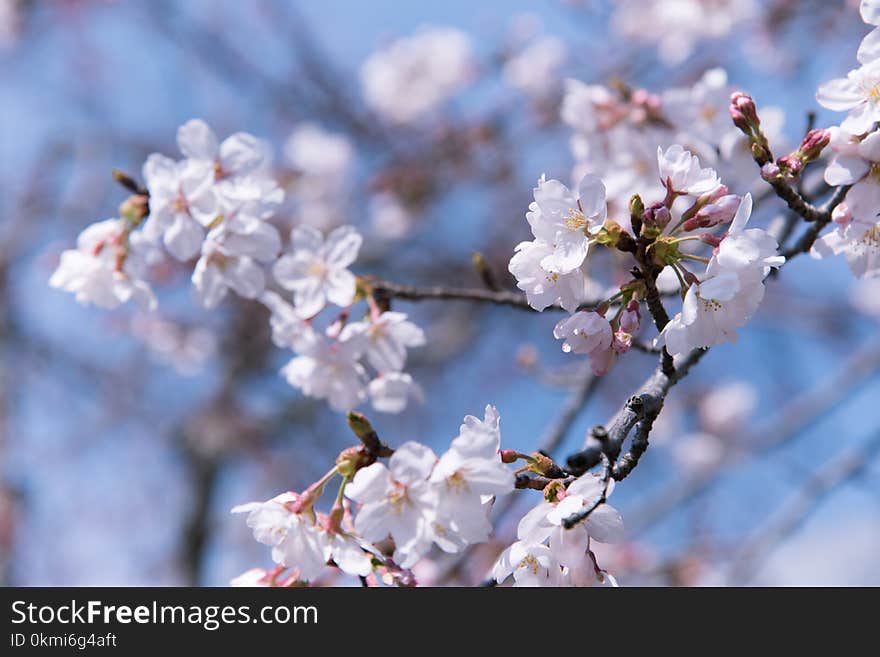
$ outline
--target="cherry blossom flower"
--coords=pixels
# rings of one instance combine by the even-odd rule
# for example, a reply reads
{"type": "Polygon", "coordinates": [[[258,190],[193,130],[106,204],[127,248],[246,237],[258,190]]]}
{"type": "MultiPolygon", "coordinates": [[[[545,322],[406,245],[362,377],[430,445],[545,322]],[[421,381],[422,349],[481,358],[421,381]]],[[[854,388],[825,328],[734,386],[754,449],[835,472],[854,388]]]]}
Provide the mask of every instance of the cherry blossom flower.
{"type": "Polygon", "coordinates": [[[410,441],[398,448],[391,457],[388,465],[378,462],[359,470],[345,491],[347,497],[362,504],[354,519],[354,527],[360,536],[373,543],[383,540],[390,534],[395,543],[394,561],[406,568],[411,567],[432,544],[432,524],[435,516],[436,498],[428,480],[437,458],[433,451],[418,443],[410,441]]]}
{"type": "Polygon", "coordinates": [[[578,354],[588,354],[597,349],[605,349],[610,348],[613,338],[613,332],[609,321],[594,311],[581,311],[566,319],[560,321],[556,326],[553,333],[555,338],[564,340],[562,350],[567,353],[572,352],[578,354]]]}
{"type": "Polygon", "coordinates": [[[666,325],[657,342],[664,343],[669,353],[675,356],[699,347],[707,347],[736,339],[736,329],[744,325],[756,311],[764,295],[763,280],[771,268],[781,266],[785,258],[776,254],[777,242],[767,232],[760,229],[745,229],[752,207],[751,196],[747,194],[743,199],[731,225],[728,236],[724,238],[711,260],[701,281],[690,286],[685,295],[682,310],[666,325]]]}
{"type": "Polygon", "coordinates": [[[226,294],[227,289],[231,289],[244,298],[255,298],[265,289],[265,274],[257,261],[268,262],[274,260],[280,249],[280,240],[276,229],[268,224],[259,221],[249,232],[234,232],[221,225],[209,232],[202,246],[202,254],[195,267],[192,278],[200,302],[207,308],[214,308],[226,294]]]}
{"type": "Polygon", "coordinates": [[[363,353],[364,342],[355,338],[347,340],[333,340],[314,332],[301,334],[298,339],[297,348],[298,355],[292,359],[282,368],[281,373],[290,385],[298,389],[307,396],[319,399],[325,399],[331,408],[338,412],[345,412],[354,408],[366,399],[366,373],[358,360],[363,353]]]}
{"type": "Polygon", "coordinates": [[[297,512],[293,510],[300,497],[288,491],[265,502],[254,502],[236,506],[232,509],[232,513],[248,513],[246,523],[253,531],[255,539],[259,542],[272,547],[272,557],[275,562],[289,568],[297,568],[302,580],[309,581],[317,577],[325,568],[328,558],[328,551],[310,508],[308,512],[297,512]]]}
{"type": "Polygon", "coordinates": [[[564,340],[562,350],[567,353],[585,354],[589,356],[591,368],[595,374],[600,375],[607,373],[613,364],[615,359],[613,348],[615,344],[614,332],[609,321],[594,311],[581,311],[557,323],[553,333],[555,338],[564,340]]]}
{"type": "Polygon", "coordinates": [[[102,308],[113,308],[134,298],[144,308],[155,309],[156,302],[150,287],[143,279],[148,262],[154,258],[150,246],[140,233],[129,233],[126,229],[125,221],[120,219],[110,219],[90,225],[82,231],[77,240],[77,248],[62,252],[59,264],[49,281],[50,286],[75,294],[76,301],[84,305],[93,304],[102,308]]]}
{"type": "Polygon", "coordinates": [[[343,329],[342,336],[347,336],[356,333],[363,335],[367,341],[366,355],[368,361],[378,372],[398,372],[405,367],[407,348],[423,346],[426,341],[424,332],[415,324],[407,319],[407,315],[399,312],[385,311],[376,317],[349,324],[343,329]]]}
{"type": "Polygon", "coordinates": [[[580,268],[564,274],[546,271],[540,263],[554,255],[554,248],[549,244],[540,240],[522,242],[515,247],[515,253],[509,264],[509,270],[516,279],[518,288],[525,292],[529,304],[540,312],[549,306],[557,303],[567,311],[574,312],[587,298],[587,292],[592,285],[580,268]]]}
{"type": "Polygon", "coordinates": [[[855,185],[849,190],[843,210],[845,211],[845,222],[836,224],[834,230],[821,236],[814,244],[810,253],[812,257],[819,259],[831,256],[844,255],[854,275],[859,278],[868,278],[880,276],[880,221],[877,216],[877,210],[880,205],[880,183],[866,180],[855,185]]]}
{"type": "Polygon", "coordinates": [[[540,263],[542,268],[549,272],[561,274],[569,273],[581,267],[587,255],[591,234],[601,228],[606,217],[605,188],[601,180],[595,175],[586,175],[581,180],[575,194],[559,181],[541,178],[534,190],[534,200],[530,205],[526,217],[536,239],[552,246],[553,252],[542,259],[540,263]]]}
{"type": "Polygon", "coordinates": [[[471,41],[465,33],[453,28],[427,27],[409,37],[398,39],[366,59],[359,73],[366,103],[386,118],[397,123],[409,123],[424,117],[447,100],[469,80],[473,66],[471,41]]]}
{"type": "Polygon", "coordinates": [[[880,120],[880,60],[874,60],[850,72],[846,78],[832,80],[820,86],[816,95],[817,101],[823,106],[834,111],[848,111],[849,113],[839,127],[856,135],[868,132],[876,121],[880,120]]]}
{"type": "Polygon", "coordinates": [[[499,584],[513,573],[516,586],[589,586],[607,581],[589,549],[590,538],[602,542],[616,542],[622,539],[623,525],[618,511],[606,503],[597,505],[586,519],[568,530],[562,526],[564,519],[586,507],[591,507],[600,499],[604,491],[607,498],[613,490],[613,481],[609,481],[607,487],[600,477],[588,473],[571,483],[559,502],[542,502],[521,518],[517,531],[517,541],[502,554],[492,573],[499,584]]]}
{"type": "Polygon", "coordinates": [[[192,119],[178,128],[177,138],[178,146],[187,159],[209,165],[216,180],[246,176],[259,171],[268,164],[269,147],[266,143],[250,134],[242,132],[236,133],[219,142],[217,136],[202,119],[192,119]]]}
{"type": "Polygon", "coordinates": [[[702,168],[698,157],[685,150],[680,144],[675,144],[664,151],[660,146],[657,150],[657,157],[661,182],[675,193],[696,196],[700,196],[711,193],[719,187],[720,182],[715,171],[710,168],[702,168]]]}
{"type": "Polygon", "coordinates": [[[327,546],[328,555],[340,570],[350,575],[364,577],[372,573],[372,561],[370,556],[356,538],[343,532],[326,532],[324,536],[327,546]]]}
{"type": "Polygon", "coordinates": [[[560,84],[558,72],[565,60],[567,52],[564,42],[557,37],[549,36],[544,36],[529,44],[513,57],[506,62],[503,69],[504,80],[513,87],[520,90],[529,96],[540,99],[546,97],[554,92],[560,84]]]}
{"type": "Polygon", "coordinates": [[[260,302],[270,309],[270,324],[273,342],[276,346],[300,351],[308,349],[316,338],[312,327],[297,314],[293,306],[280,297],[276,292],[266,291],[259,298],[260,302]]]}
{"type": "Polygon", "coordinates": [[[446,552],[457,552],[468,544],[487,541],[492,529],[488,516],[489,506],[483,503],[484,499],[508,493],[514,489],[514,475],[502,463],[499,456],[500,444],[499,413],[493,406],[486,406],[483,421],[473,416],[466,416],[457,437],[453,440],[449,449],[440,458],[434,467],[430,480],[437,495],[438,502],[433,525],[436,543],[446,552]]]}
{"type": "Polygon", "coordinates": [[[294,304],[298,313],[305,318],[312,317],[322,310],[328,301],[342,307],[351,305],[356,291],[356,281],[354,275],[346,268],[355,261],[362,242],[360,234],[351,226],[343,226],[332,231],[325,241],[318,229],[308,226],[299,226],[291,231],[292,252],[281,257],[273,266],[274,278],[285,288],[293,291],[294,304]]]}
{"type": "Polygon", "coordinates": [[[409,373],[389,371],[376,376],[368,385],[368,391],[373,408],[379,412],[395,414],[403,411],[411,398],[422,402],[425,394],[409,373]]]}
{"type": "Polygon", "coordinates": [[[186,160],[177,162],[158,154],[151,154],[143,166],[143,175],[150,194],[150,213],[144,225],[143,232],[148,239],[157,240],[161,238],[171,255],[181,261],[187,261],[197,255],[205,235],[206,227],[214,222],[220,210],[213,188],[213,169],[208,163],[186,160]]]}
{"type": "Polygon", "coordinates": [[[499,583],[503,582],[512,575],[515,587],[557,587],[562,585],[564,581],[561,567],[549,548],[542,544],[533,544],[521,541],[517,541],[503,552],[493,569],[493,578],[499,583]]]}
{"type": "Polygon", "coordinates": [[[860,137],[838,127],[830,128],[831,138],[829,147],[834,152],[834,156],[826,168],[824,178],[830,186],[851,185],[857,183],[870,175],[880,185],[880,133],[874,131],[862,139],[860,137]]]}

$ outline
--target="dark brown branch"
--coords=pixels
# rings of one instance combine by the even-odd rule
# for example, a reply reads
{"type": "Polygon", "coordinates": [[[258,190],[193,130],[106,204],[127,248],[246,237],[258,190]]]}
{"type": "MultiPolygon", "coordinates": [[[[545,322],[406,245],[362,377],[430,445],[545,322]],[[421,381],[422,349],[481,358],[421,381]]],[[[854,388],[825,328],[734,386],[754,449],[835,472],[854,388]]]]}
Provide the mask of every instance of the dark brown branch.
{"type": "Polygon", "coordinates": [[[788,259],[800,253],[805,253],[810,250],[821,232],[832,220],[832,212],[845,198],[851,186],[845,185],[837,188],[832,196],[822,207],[818,212],[817,219],[809,219],[814,222],[810,227],[798,240],[792,247],[783,250],[782,254],[788,259]]]}

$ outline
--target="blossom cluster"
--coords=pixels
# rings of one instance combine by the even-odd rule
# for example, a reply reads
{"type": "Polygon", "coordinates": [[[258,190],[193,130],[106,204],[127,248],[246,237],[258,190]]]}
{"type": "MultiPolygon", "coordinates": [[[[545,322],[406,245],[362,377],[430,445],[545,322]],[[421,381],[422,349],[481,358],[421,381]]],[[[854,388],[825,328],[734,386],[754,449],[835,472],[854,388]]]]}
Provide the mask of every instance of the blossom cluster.
{"type": "MultiPolygon", "coordinates": [[[[284,198],[284,192],[271,175],[269,145],[247,133],[235,133],[221,142],[203,120],[191,120],[178,129],[177,140],[183,159],[175,160],[159,154],[150,155],[142,168],[146,188],[121,205],[121,217],[92,224],[79,235],[76,249],[65,250],[49,284],[75,294],[80,303],[112,308],[133,299],[152,310],[158,304],[147,279],[150,267],[163,259],[162,247],[173,259],[186,264],[196,259],[191,276],[195,295],[205,309],[215,308],[230,290],[242,298],[257,299],[270,309],[274,342],[297,353],[281,372],[288,382],[308,396],[326,400],[332,409],[345,413],[369,399],[376,411],[400,413],[411,398],[421,398],[421,389],[404,369],[407,349],[425,344],[425,333],[401,312],[382,312],[371,299],[364,319],[348,321],[358,295],[357,278],[348,268],[356,260],[363,238],[353,226],[338,226],[326,236],[307,222],[292,228],[289,251],[282,253],[281,236],[270,220],[284,198]],[[323,330],[317,329],[313,320],[330,304],[340,307],[340,315],[323,330]]],[[[287,156],[301,173],[313,195],[304,197],[300,210],[314,217],[317,205],[325,205],[338,189],[339,177],[350,155],[344,142],[302,125],[288,143],[287,156]],[[315,191],[318,181],[327,184],[323,191],[315,191]],[[321,150],[323,162],[311,153],[321,150]]]]}
{"type": "Polygon", "coordinates": [[[844,201],[833,210],[834,230],[820,237],[813,246],[810,254],[816,258],[844,255],[854,275],[860,278],[880,277],[880,220],[877,215],[877,209],[880,205],[880,134],[877,129],[880,118],[880,26],[880,3],[875,0],[863,0],[860,7],[861,15],[865,22],[876,27],[863,40],[856,55],[860,65],[845,77],[822,84],[817,93],[817,101],[826,108],[848,113],[840,125],[831,128],[830,146],[833,156],[825,171],[825,180],[831,186],[852,185],[844,201]]]}
{"type": "Polygon", "coordinates": [[[540,179],[526,217],[535,239],[518,245],[510,263],[510,271],[536,311],[557,303],[572,315],[555,326],[554,337],[564,340],[563,351],[587,355],[594,374],[606,374],[619,355],[628,351],[641,324],[640,304],[647,301],[648,289],[644,280],[634,279],[621,285],[618,292],[601,301],[590,301],[594,308],[581,309],[588,300],[587,291],[602,288],[588,277],[586,263],[592,249],[610,247],[638,254],[635,237],[648,243],[644,256],[661,277],[666,270],[678,279],[684,307],[663,329],[656,342],[674,356],[735,339],[736,331],[755,313],[764,293],[764,280],[771,268],[782,265],[775,239],[762,229],[746,228],[753,207],[750,194],[738,198],[723,185],[714,169],[702,167],[699,158],[677,144],[665,150],[658,148],[656,156],[661,199],[646,206],[637,194],[630,203],[631,225],[609,219],[604,182],[592,174],[584,175],[575,194],[559,181],[540,179]],[[710,259],[699,256],[686,249],[696,243],[713,247],[710,259]],[[686,262],[705,263],[705,270],[698,274],[687,268],[686,262]],[[717,235],[718,227],[730,223],[727,231],[717,235]]]}
{"type": "MultiPolygon", "coordinates": [[[[606,187],[609,204],[613,211],[624,212],[632,195],[638,193],[646,197],[664,193],[663,187],[656,174],[656,149],[680,145],[698,157],[704,163],[722,170],[729,184],[747,191],[760,180],[750,152],[748,139],[731,123],[727,110],[732,89],[724,69],[710,69],[693,86],[669,89],[659,93],[619,85],[611,87],[568,79],[560,113],[562,121],[574,130],[570,143],[576,163],[572,177],[577,180],[586,173],[601,175],[606,187]]],[[[763,113],[763,131],[776,141],[783,122],[782,111],[768,107],[763,113]]]]}
{"type": "Polygon", "coordinates": [[[596,584],[616,585],[615,579],[597,565],[595,554],[589,549],[591,540],[603,543],[616,543],[623,539],[623,523],[619,512],[605,501],[614,489],[614,480],[604,480],[599,475],[585,474],[567,486],[549,485],[544,493],[545,499],[520,519],[517,531],[517,540],[502,553],[493,570],[493,576],[497,582],[503,582],[512,575],[515,586],[592,586],[596,584]],[[591,510],[586,519],[570,528],[564,526],[565,519],[586,510],[591,510]]]}
{"type": "MultiPolygon", "coordinates": [[[[341,453],[333,470],[301,494],[286,492],[270,500],[237,506],[232,513],[248,513],[247,522],[257,541],[272,547],[272,559],[279,565],[296,573],[292,581],[313,581],[321,575],[330,560],[343,573],[365,577],[377,569],[396,571],[411,568],[435,545],[447,553],[457,553],[469,545],[487,541],[492,529],[488,516],[495,498],[514,490],[514,474],[503,464],[500,453],[500,416],[495,408],[487,405],[483,419],[467,416],[447,451],[439,457],[429,448],[412,440],[394,450],[387,464],[377,461],[366,465],[361,448],[352,448],[341,453]],[[338,473],[343,479],[335,502],[327,515],[315,510],[315,505],[329,480],[338,473]]],[[[255,578],[249,577],[241,582],[253,584],[255,578]]]]}

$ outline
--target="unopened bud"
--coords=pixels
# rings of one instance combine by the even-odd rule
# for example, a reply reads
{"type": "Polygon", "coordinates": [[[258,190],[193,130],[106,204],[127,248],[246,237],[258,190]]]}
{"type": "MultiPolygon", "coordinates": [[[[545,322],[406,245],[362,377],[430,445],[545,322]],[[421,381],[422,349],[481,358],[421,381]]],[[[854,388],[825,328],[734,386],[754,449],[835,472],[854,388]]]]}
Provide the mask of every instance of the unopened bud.
{"type": "Polygon", "coordinates": [[[772,162],[768,162],[761,167],[761,177],[768,182],[772,182],[776,180],[780,177],[781,173],[779,166],[772,162]]]}
{"type": "Polygon", "coordinates": [[[340,475],[344,477],[350,478],[354,476],[358,469],[364,466],[369,459],[361,446],[357,446],[347,448],[338,454],[336,461],[337,470],[340,475]]]}
{"type": "Polygon", "coordinates": [[[731,103],[729,109],[731,117],[735,125],[744,131],[749,132],[753,131],[760,123],[754,101],[749,95],[739,91],[733,93],[731,97],[731,103]]]}
{"type": "Polygon", "coordinates": [[[120,215],[136,226],[140,223],[143,218],[149,213],[148,196],[140,194],[133,194],[126,199],[119,207],[119,211],[120,215]]]}
{"type": "MultiPolygon", "coordinates": [[[[731,221],[735,215],[741,201],[739,196],[735,195],[725,195],[700,210],[693,219],[697,220],[698,227],[703,228],[707,228],[731,221]]],[[[685,223],[686,226],[691,220],[685,223]]]]}
{"type": "Polygon", "coordinates": [[[709,233],[705,233],[700,235],[700,240],[704,243],[714,248],[720,247],[721,238],[715,235],[709,233]]]}
{"type": "Polygon", "coordinates": [[[840,225],[845,226],[851,223],[853,217],[848,207],[845,203],[840,203],[832,210],[831,217],[834,222],[840,225]]]}
{"type": "Polygon", "coordinates": [[[635,300],[631,300],[621,315],[619,325],[620,329],[630,334],[633,334],[639,330],[640,322],[639,303],[635,300]]]}
{"type": "Polygon", "coordinates": [[[566,475],[559,466],[549,457],[539,452],[534,452],[529,456],[533,459],[529,464],[527,469],[534,473],[551,478],[560,478],[566,475]]]}
{"type": "Polygon", "coordinates": [[[798,155],[798,151],[789,155],[777,159],[776,163],[781,173],[787,176],[794,178],[799,176],[803,168],[803,162],[798,155]]]}
{"type": "Polygon", "coordinates": [[[637,193],[631,197],[629,204],[630,219],[633,232],[634,235],[638,236],[641,232],[642,220],[645,210],[643,202],[641,198],[637,193]]]}
{"type": "Polygon", "coordinates": [[[644,219],[646,225],[655,228],[662,230],[667,226],[671,219],[671,215],[669,209],[662,203],[655,203],[645,210],[644,219]]]}
{"type": "Polygon", "coordinates": [[[501,461],[506,464],[510,464],[515,463],[518,458],[518,453],[514,450],[509,449],[505,449],[500,451],[501,461]]]}
{"type": "Polygon", "coordinates": [[[830,143],[831,135],[828,129],[815,129],[808,132],[802,141],[798,149],[800,156],[804,162],[812,161],[818,158],[825,147],[830,143]]]}

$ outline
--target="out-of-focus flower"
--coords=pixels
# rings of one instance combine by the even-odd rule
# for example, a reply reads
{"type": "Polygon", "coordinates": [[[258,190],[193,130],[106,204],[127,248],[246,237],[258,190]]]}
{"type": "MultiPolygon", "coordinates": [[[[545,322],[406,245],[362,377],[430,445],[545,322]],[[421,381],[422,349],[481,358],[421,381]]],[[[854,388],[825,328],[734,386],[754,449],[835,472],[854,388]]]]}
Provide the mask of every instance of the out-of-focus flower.
{"type": "Polygon", "coordinates": [[[76,300],[83,305],[93,304],[102,308],[113,308],[134,298],[142,307],[155,308],[156,302],[149,285],[143,280],[148,262],[153,256],[150,246],[140,233],[130,233],[126,228],[125,220],[109,219],[91,225],[82,231],[77,240],[77,248],[63,251],[57,268],[49,280],[50,286],[75,294],[76,300]]]}
{"type": "Polygon", "coordinates": [[[354,299],[356,284],[354,275],[347,268],[356,260],[362,241],[360,234],[351,226],[342,226],[332,231],[325,240],[318,230],[309,226],[300,226],[291,231],[291,242],[292,252],[281,257],[273,266],[274,278],[285,288],[293,291],[294,305],[298,313],[305,318],[312,317],[322,310],[328,301],[342,307],[350,305],[354,299]]]}
{"type": "Polygon", "coordinates": [[[409,123],[417,120],[437,109],[469,81],[473,68],[471,42],[466,34],[456,29],[440,27],[428,27],[420,30],[411,36],[399,39],[371,55],[363,64],[360,75],[364,96],[367,103],[385,118],[398,123],[409,123]]]}

